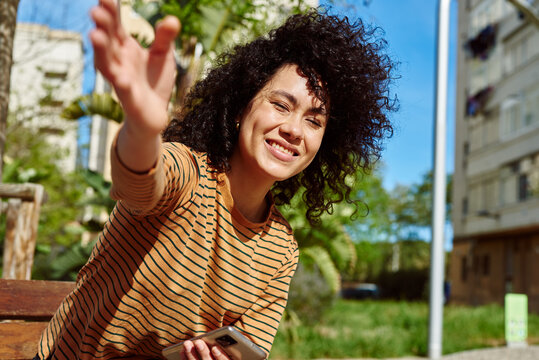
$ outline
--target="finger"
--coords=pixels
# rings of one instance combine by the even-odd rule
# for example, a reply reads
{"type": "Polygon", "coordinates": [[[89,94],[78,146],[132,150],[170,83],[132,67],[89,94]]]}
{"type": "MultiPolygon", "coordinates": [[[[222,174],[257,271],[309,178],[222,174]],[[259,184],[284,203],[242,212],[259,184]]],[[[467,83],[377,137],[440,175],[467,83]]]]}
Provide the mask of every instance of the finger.
{"type": "Polygon", "coordinates": [[[213,355],[215,360],[229,360],[229,358],[223,350],[218,346],[214,346],[211,348],[211,352],[213,355]]]}
{"type": "Polygon", "coordinates": [[[185,341],[184,344],[185,355],[187,359],[188,360],[198,360],[197,350],[196,349],[193,343],[194,342],[187,340],[189,341],[185,341]]]}
{"type": "Polygon", "coordinates": [[[121,24],[119,8],[119,4],[114,0],[100,0],[99,3],[100,7],[108,13],[110,17],[110,29],[109,27],[110,34],[116,36],[119,41],[122,42],[127,38],[127,34],[123,28],[121,24]]]}
{"type": "Polygon", "coordinates": [[[114,30],[113,23],[113,18],[109,12],[105,9],[101,7],[96,7],[91,10],[90,15],[92,19],[96,24],[96,28],[104,31],[108,34],[112,34],[114,30]]]}
{"type": "Polygon", "coordinates": [[[109,73],[107,64],[111,63],[110,62],[110,54],[109,37],[103,30],[95,29],[90,32],[89,37],[94,49],[94,62],[97,69],[98,69],[107,77],[108,73],[109,73]]]}
{"type": "Polygon", "coordinates": [[[105,9],[114,16],[117,16],[117,9],[118,5],[117,4],[117,0],[99,0],[99,6],[105,9]]]}
{"type": "Polygon", "coordinates": [[[109,38],[107,34],[101,29],[95,29],[91,31],[90,30],[89,37],[91,42],[93,46],[95,51],[101,51],[107,48],[109,44],[109,38]]]}
{"type": "Polygon", "coordinates": [[[155,39],[153,43],[151,48],[151,52],[155,54],[159,54],[168,52],[173,45],[173,41],[179,33],[181,26],[180,22],[176,17],[172,16],[167,16],[161,21],[157,24],[156,28],[155,39]]]}
{"type": "Polygon", "coordinates": [[[193,342],[197,350],[199,357],[203,360],[212,360],[211,354],[207,344],[202,340],[199,339],[193,342]]]}

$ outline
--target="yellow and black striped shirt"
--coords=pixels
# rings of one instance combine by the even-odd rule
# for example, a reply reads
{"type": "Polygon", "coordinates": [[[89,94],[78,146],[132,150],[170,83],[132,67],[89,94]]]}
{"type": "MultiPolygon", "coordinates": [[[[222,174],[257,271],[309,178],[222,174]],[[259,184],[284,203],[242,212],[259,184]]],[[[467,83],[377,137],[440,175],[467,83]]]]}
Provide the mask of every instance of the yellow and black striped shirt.
{"type": "Polygon", "coordinates": [[[154,169],[145,174],[132,173],[120,163],[113,148],[112,163],[114,185],[110,196],[119,200],[108,221],[88,262],[79,274],[76,288],[63,302],[42,336],[39,351],[40,358],[67,359],[160,358],[162,348],[231,323],[269,354],[286,303],[289,284],[297,265],[298,251],[290,226],[273,205],[264,223],[252,223],[240,214],[234,205],[226,175],[215,171],[208,163],[206,156],[178,143],[165,143],[163,147],[163,155],[154,169]]]}

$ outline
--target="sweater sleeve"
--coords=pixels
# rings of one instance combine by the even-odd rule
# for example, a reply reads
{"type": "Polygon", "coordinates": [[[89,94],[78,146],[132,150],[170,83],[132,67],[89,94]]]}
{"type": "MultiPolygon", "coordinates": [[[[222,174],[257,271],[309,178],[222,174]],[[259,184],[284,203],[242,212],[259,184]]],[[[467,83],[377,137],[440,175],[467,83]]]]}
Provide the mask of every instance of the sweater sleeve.
{"type": "Polygon", "coordinates": [[[161,214],[172,207],[185,202],[191,197],[198,183],[198,166],[193,153],[185,145],[178,143],[167,143],[161,144],[160,156],[154,166],[149,171],[142,173],[134,172],[125,166],[118,157],[117,144],[118,135],[117,134],[111,149],[111,165],[112,187],[110,193],[111,198],[120,201],[132,214],[141,216],[161,214]]]}
{"type": "Polygon", "coordinates": [[[299,252],[296,243],[289,255],[267,286],[263,294],[233,325],[247,336],[256,344],[269,355],[280,322],[287,303],[290,283],[298,264],[299,252]]]}

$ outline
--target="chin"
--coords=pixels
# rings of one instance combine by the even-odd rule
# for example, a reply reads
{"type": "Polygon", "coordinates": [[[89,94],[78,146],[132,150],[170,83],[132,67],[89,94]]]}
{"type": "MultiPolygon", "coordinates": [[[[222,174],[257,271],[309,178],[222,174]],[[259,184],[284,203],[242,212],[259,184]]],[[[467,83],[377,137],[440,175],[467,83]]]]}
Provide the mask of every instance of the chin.
{"type": "Polygon", "coordinates": [[[277,171],[273,170],[275,171],[268,171],[267,174],[275,181],[283,181],[291,178],[298,174],[300,172],[281,171],[277,171]]]}

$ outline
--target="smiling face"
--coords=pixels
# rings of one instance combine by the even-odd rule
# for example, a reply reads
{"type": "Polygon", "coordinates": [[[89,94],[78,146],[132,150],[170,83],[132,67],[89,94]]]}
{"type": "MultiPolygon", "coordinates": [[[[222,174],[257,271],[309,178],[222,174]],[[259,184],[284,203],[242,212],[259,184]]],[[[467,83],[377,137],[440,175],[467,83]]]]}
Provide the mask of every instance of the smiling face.
{"type": "Polygon", "coordinates": [[[284,65],[255,96],[248,106],[240,120],[240,129],[238,143],[231,160],[232,172],[241,171],[244,176],[250,176],[252,180],[270,184],[287,179],[299,173],[309,165],[316,155],[320,147],[327,123],[326,109],[322,105],[321,101],[308,89],[308,82],[296,65],[284,65]]]}

